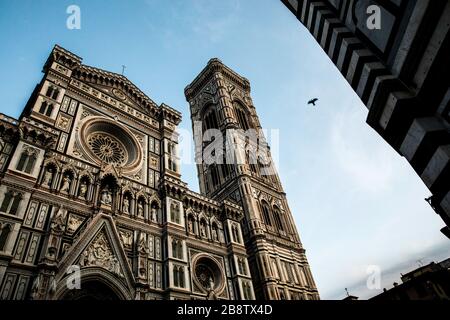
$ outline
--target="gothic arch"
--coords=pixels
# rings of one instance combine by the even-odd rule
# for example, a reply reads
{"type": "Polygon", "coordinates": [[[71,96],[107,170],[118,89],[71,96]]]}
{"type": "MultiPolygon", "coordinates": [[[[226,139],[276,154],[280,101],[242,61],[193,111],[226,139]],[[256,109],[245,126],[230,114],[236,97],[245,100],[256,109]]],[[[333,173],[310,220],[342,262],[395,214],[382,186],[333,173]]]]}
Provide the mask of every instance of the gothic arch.
{"type": "Polygon", "coordinates": [[[125,253],[112,217],[104,214],[99,214],[92,220],[83,232],[74,243],[71,248],[67,251],[58,265],[58,269],[63,271],[58,274],[55,280],[57,284],[57,294],[54,295],[59,298],[63,296],[67,290],[66,282],[67,276],[66,271],[70,266],[77,265],[83,265],[80,271],[82,276],[81,280],[85,281],[84,274],[88,280],[90,276],[93,280],[104,280],[113,285],[113,289],[117,291],[124,299],[134,299],[133,295],[135,283],[135,279],[127,257],[125,253]],[[99,236],[103,236],[107,243],[112,254],[117,261],[120,268],[119,272],[96,265],[88,265],[81,263],[81,259],[86,251],[96,240],[99,236]]]}
{"type": "MultiPolygon", "coordinates": [[[[98,267],[88,267],[90,268],[81,269],[80,272],[81,285],[81,289],[83,289],[83,284],[92,283],[100,283],[105,286],[120,300],[133,300],[134,298],[133,289],[126,287],[123,282],[119,281],[115,275],[108,271],[98,267]]],[[[67,285],[68,280],[70,283],[70,274],[64,277],[58,282],[57,287],[53,300],[62,300],[71,299],[71,293],[73,290],[77,291],[77,289],[69,289],[67,285]]]]}

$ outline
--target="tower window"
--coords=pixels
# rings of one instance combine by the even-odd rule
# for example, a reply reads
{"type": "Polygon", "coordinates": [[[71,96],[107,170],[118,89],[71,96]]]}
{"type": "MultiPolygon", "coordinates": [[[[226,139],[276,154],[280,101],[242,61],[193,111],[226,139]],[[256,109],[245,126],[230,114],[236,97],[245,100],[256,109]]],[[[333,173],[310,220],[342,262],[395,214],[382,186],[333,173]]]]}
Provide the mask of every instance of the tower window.
{"type": "Polygon", "coordinates": [[[209,129],[218,129],[219,127],[217,117],[214,109],[210,108],[209,112],[206,113],[204,117],[204,131],[205,131],[209,129]]]}
{"type": "Polygon", "coordinates": [[[251,126],[246,113],[243,108],[243,106],[236,102],[234,104],[235,112],[237,119],[241,128],[246,131],[246,130],[250,129],[251,126]]]}
{"type": "Polygon", "coordinates": [[[215,188],[219,185],[220,181],[216,165],[211,165],[210,169],[211,173],[211,178],[213,186],[213,188],[215,188]]]}
{"type": "Polygon", "coordinates": [[[263,217],[265,225],[272,226],[272,224],[270,218],[270,209],[268,205],[264,200],[261,205],[262,209],[263,217]]]}
{"type": "Polygon", "coordinates": [[[283,223],[282,222],[280,210],[276,207],[274,207],[274,215],[276,226],[279,230],[284,231],[283,223]]]}

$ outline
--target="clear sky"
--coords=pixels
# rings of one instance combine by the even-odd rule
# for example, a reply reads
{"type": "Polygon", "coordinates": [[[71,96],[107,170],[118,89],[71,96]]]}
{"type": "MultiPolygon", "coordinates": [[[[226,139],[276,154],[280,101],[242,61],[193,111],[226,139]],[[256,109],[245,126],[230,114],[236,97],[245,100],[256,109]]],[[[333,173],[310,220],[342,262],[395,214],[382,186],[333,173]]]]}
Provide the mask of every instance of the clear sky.
{"type": "MultiPolygon", "coordinates": [[[[24,0],[0,2],[0,78],[1,112],[17,117],[42,74],[42,66],[55,43],[84,58],[83,63],[119,73],[126,64],[125,75],[158,104],[163,102],[181,111],[184,119],[180,127],[191,131],[188,105],[184,97],[184,89],[202,69],[210,58],[216,57],[251,81],[253,100],[264,128],[280,130],[280,175],[322,298],[339,300],[345,296],[344,288],[349,288],[350,293],[365,298],[372,296],[381,290],[369,290],[366,285],[367,269],[374,265],[380,267],[382,287],[392,287],[392,283],[399,280],[400,272],[408,272],[421,264],[450,257],[450,242],[438,231],[444,224],[424,201],[429,192],[407,162],[388,146],[365,122],[367,110],[335,67],[307,31],[279,0],[155,0],[139,1],[24,0]],[[66,9],[71,3],[81,7],[81,30],[66,29],[66,9]],[[317,107],[306,106],[306,102],[314,96],[320,99],[317,107]]],[[[182,176],[192,189],[198,190],[195,165],[182,165],[182,176]]]]}

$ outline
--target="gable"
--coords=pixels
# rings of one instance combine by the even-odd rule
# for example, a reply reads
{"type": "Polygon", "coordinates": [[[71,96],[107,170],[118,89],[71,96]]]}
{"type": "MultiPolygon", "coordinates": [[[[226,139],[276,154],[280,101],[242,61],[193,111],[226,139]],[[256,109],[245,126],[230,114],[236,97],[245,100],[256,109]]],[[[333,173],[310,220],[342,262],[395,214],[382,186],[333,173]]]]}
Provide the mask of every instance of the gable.
{"type": "Polygon", "coordinates": [[[71,247],[67,251],[58,265],[58,269],[62,271],[58,274],[57,281],[59,281],[66,276],[65,272],[70,266],[75,265],[80,266],[81,270],[92,268],[100,268],[108,272],[117,279],[126,285],[130,289],[134,287],[135,280],[129,263],[125,253],[112,217],[102,214],[98,214],[88,225],[71,247]]]}

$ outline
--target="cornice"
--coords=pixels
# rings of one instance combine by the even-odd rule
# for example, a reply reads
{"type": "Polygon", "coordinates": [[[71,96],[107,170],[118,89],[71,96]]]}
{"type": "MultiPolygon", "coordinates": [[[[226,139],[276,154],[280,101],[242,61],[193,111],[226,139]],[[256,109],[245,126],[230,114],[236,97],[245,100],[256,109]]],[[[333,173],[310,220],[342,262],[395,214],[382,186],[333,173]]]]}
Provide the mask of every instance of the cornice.
{"type": "Polygon", "coordinates": [[[197,95],[199,91],[203,88],[206,83],[212,79],[217,72],[221,74],[230,81],[241,87],[245,91],[250,94],[250,84],[249,80],[241,76],[237,73],[224,64],[218,58],[212,58],[207,64],[207,65],[200,73],[185,89],[185,95],[188,102],[190,100],[197,95]]]}

